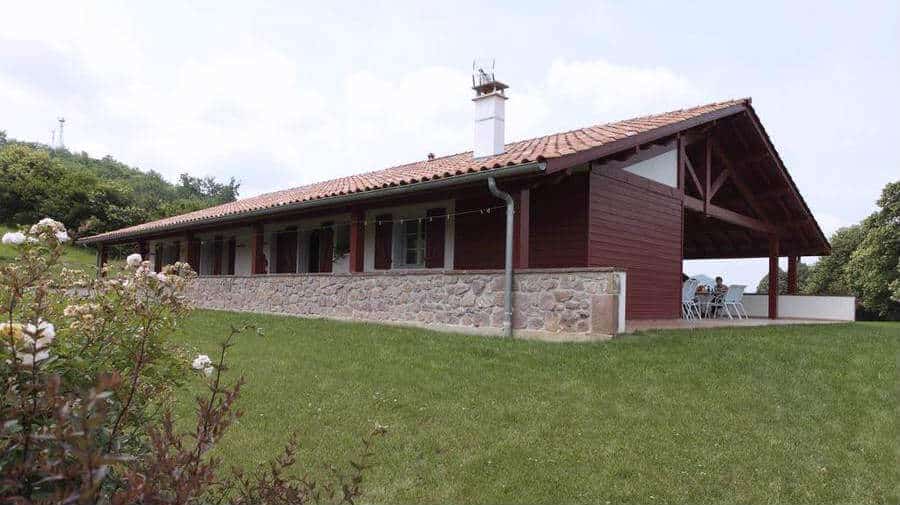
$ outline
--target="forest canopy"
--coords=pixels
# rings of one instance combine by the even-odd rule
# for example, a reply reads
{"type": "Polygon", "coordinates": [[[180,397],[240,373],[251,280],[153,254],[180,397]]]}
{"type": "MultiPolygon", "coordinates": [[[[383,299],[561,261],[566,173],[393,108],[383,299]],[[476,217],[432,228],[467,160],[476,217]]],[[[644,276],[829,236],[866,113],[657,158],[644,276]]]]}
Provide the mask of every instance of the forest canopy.
{"type": "Polygon", "coordinates": [[[78,230],[79,235],[95,234],[237,200],[240,184],[232,177],[226,182],[219,182],[214,177],[198,178],[183,173],[175,185],[164,179],[160,173],[152,170],[146,172],[118,161],[109,156],[99,159],[90,157],[86,152],[74,153],[64,149],[54,149],[42,144],[8,139],[4,131],[0,130],[0,225],[15,226],[36,221],[44,217],[50,217],[62,222],[71,230],[78,230]]]}

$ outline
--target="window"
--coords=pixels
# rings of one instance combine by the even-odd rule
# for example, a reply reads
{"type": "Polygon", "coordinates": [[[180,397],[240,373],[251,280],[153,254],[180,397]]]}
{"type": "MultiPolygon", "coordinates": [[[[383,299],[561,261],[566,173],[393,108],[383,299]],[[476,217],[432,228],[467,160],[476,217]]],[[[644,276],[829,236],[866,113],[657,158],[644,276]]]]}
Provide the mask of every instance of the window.
{"type": "Polygon", "coordinates": [[[421,219],[413,219],[409,220],[404,220],[399,228],[400,232],[400,248],[398,265],[405,267],[420,267],[424,266],[425,241],[424,224],[421,219]]]}

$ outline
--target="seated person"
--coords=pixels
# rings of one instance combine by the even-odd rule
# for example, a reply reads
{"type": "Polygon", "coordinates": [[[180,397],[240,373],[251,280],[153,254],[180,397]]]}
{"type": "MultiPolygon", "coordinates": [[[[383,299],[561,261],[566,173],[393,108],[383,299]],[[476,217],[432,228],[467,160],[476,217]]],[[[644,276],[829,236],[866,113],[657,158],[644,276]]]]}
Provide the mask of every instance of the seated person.
{"type": "Polygon", "coordinates": [[[728,290],[728,286],[724,284],[723,279],[720,275],[715,278],[715,286],[714,290],[716,294],[721,295],[725,294],[728,290]]]}

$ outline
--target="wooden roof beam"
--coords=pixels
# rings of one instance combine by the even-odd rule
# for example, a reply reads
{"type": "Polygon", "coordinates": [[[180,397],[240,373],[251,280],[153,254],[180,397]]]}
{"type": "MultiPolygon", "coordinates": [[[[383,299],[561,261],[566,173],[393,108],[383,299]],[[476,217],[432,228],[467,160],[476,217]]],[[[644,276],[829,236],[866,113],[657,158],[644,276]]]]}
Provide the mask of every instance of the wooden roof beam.
{"type": "MultiPolygon", "coordinates": [[[[764,221],[741,214],[719,206],[710,204],[706,206],[706,211],[710,217],[718,219],[722,221],[765,233],[777,233],[777,228],[773,225],[764,221]]],[[[685,208],[698,212],[704,212],[705,201],[686,195],[683,198],[685,208]]]]}

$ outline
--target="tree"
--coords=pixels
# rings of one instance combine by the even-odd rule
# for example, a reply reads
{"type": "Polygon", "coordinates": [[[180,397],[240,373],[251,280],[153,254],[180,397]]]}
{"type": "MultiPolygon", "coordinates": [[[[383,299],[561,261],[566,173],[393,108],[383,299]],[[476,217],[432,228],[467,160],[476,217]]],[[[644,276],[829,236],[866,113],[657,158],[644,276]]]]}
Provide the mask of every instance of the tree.
{"type": "MultiPolygon", "coordinates": [[[[778,270],[778,294],[787,294],[788,288],[788,272],[780,268],[778,270]]],[[[807,281],[810,271],[810,267],[804,263],[800,262],[798,265],[798,286],[802,287],[807,281]]],[[[756,289],[756,293],[768,293],[769,283],[769,277],[767,273],[760,281],[756,289]]]]}
{"type": "Polygon", "coordinates": [[[868,218],[868,231],[846,264],[844,274],[846,281],[853,289],[862,305],[882,318],[891,319],[900,319],[900,303],[892,299],[893,291],[900,279],[898,264],[900,260],[900,181],[887,184],[877,204],[882,208],[868,218]]]}
{"type": "Polygon", "coordinates": [[[822,257],[811,269],[806,281],[802,286],[803,294],[818,295],[836,295],[853,296],[853,288],[846,281],[844,274],[844,268],[857,246],[861,242],[867,231],[867,225],[864,221],[859,224],[837,230],[830,239],[831,247],[831,255],[822,257]]]}
{"type": "Polygon", "coordinates": [[[232,176],[228,183],[219,183],[212,177],[199,178],[190,176],[189,174],[183,173],[179,177],[181,185],[178,188],[183,198],[197,198],[211,200],[217,203],[225,203],[233,201],[237,198],[239,185],[232,176]]]}
{"type": "Polygon", "coordinates": [[[226,183],[217,182],[213,177],[197,178],[182,174],[179,185],[173,185],[155,171],[145,172],[122,163],[109,156],[99,159],[92,158],[86,153],[72,153],[66,150],[55,150],[41,144],[10,140],[0,129],[0,224],[13,226],[51,216],[81,233],[98,233],[141,223],[232,201],[237,198],[240,184],[232,178],[226,183]]]}
{"type": "Polygon", "coordinates": [[[879,318],[895,320],[900,319],[900,180],[886,185],[877,203],[880,209],[864,219],[858,224],[838,230],[831,238],[832,251],[830,256],[825,256],[810,268],[806,280],[800,284],[803,294],[818,295],[838,295],[855,296],[865,312],[879,318]]]}

